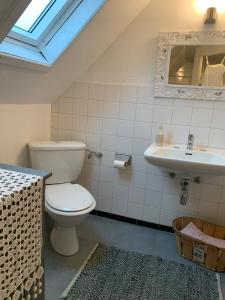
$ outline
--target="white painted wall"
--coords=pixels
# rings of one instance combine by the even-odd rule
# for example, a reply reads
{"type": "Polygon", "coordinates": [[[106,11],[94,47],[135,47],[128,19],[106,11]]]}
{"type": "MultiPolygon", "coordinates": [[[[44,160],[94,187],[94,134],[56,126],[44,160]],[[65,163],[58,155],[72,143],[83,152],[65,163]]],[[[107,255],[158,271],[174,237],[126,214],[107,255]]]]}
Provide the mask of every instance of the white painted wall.
{"type": "Polygon", "coordinates": [[[225,102],[192,101],[175,99],[154,99],[154,84],[158,37],[159,31],[181,31],[215,29],[224,29],[225,23],[224,15],[219,15],[216,27],[203,27],[203,17],[193,7],[194,1],[188,0],[153,0],[138,17],[137,17],[87,72],[82,77],[80,82],[75,82],[52,106],[52,137],[58,139],[66,139],[81,140],[87,143],[88,148],[103,152],[103,157],[101,161],[95,159],[86,162],[81,178],[81,183],[91,190],[97,201],[97,209],[113,213],[169,226],[175,217],[182,215],[194,216],[225,225],[225,190],[223,177],[202,176],[202,185],[191,184],[190,195],[187,206],[181,206],[179,202],[179,180],[169,178],[167,173],[158,168],[152,166],[145,161],[143,155],[145,149],[154,141],[160,125],[164,126],[165,133],[167,140],[174,143],[183,144],[187,143],[187,137],[190,132],[195,135],[195,145],[225,148],[225,102]],[[132,167],[120,172],[112,167],[115,151],[133,154],[132,167]]]}
{"type": "Polygon", "coordinates": [[[49,103],[44,105],[0,105],[0,162],[3,163],[13,164],[21,166],[29,166],[29,161],[27,147],[27,143],[31,141],[45,140],[49,140],[50,130],[50,107],[49,103]]]}
{"type": "Polygon", "coordinates": [[[0,103],[6,104],[11,103],[51,103],[57,97],[62,94],[65,89],[69,87],[72,82],[88,69],[109,46],[127,26],[151,0],[108,0],[103,7],[86,27],[64,52],[62,55],[48,72],[44,73],[39,71],[25,68],[1,64],[1,56],[0,59],[0,103]]]}
{"type": "Polygon", "coordinates": [[[152,0],[150,3],[142,12],[127,28],[111,46],[81,78],[82,81],[95,82],[105,82],[110,83],[115,82],[133,84],[142,84],[154,81],[155,75],[155,70],[158,42],[158,36],[160,31],[191,31],[214,30],[224,30],[225,26],[225,14],[218,14],[218,18],[215,26],[204,26],[204,15],[196,10],[195,6],[196,0],[152,0]]]}

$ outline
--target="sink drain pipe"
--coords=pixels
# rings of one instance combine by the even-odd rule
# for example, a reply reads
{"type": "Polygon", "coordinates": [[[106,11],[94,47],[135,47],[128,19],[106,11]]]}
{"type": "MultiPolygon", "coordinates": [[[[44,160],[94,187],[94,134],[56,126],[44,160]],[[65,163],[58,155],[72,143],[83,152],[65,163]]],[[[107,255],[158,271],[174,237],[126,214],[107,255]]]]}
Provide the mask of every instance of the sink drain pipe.
{"type": "Polygon", "coordinates": [[[190,179],[184,178],[183,177],[180,181],[181,190],[180,195],[180,204],[182,205],[186,205],[188,197],[188,193],[189,183],[190,179]]]}
{"type": "MultiPolygon", "coordinates": [[[[180,204],[182,205],[186,205],[187,203],[188,198],[189,194],[189,189],[190,181],[192,181],[198,184],[202,183],[201,182],[200,178],[201,177],[197,176],[192,178],[190,177],[181,177],[180,180],[181,191],[180,192],[180,204]]],[[[172,178],[174,178],[178,175],[177,174],[173,172],[169,172],[169,176],[172,178]]]]}

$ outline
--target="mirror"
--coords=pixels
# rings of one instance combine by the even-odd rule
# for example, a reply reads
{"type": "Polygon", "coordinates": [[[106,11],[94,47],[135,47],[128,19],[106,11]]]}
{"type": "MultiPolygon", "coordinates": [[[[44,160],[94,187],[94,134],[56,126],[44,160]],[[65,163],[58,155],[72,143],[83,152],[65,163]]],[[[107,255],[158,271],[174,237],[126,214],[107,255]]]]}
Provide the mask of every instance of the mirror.
{"type": "Polygon", "coordinates": [[[160,97],[203,100],[216,100],[225,101],[225,31],[202,31],[198,32],[186,32],[182,33],[178,32],[166,32],[160,33],[156,74],[155,89],[155,96],[160,97]]]}
{"type": "Polygon", "coordinates": [[[210,45],[198,46],[192,45],[188,46],[184,45],[177,46],[173,46],[171,50],[168,82],[169,84],[184,85],[204,86],[225,87],[225,45],[210,45]]]}

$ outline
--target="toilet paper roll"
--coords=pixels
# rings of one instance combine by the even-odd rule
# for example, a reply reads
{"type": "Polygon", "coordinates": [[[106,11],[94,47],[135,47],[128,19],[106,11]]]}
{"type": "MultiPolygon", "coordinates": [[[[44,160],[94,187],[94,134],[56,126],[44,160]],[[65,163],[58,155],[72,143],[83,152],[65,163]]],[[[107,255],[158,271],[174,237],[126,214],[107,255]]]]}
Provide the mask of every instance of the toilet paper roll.
{"type": "Polygon", "coordinates": [[[123,169],[127,166],[127,162],[125,161],[114,160],[114,168],[123,169]]]}

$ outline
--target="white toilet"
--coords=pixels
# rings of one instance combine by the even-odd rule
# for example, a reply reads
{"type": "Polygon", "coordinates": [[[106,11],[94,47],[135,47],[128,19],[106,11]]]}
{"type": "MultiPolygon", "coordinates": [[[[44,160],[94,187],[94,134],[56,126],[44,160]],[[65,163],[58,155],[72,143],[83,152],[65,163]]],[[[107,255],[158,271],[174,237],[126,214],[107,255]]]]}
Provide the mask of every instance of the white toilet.
{"type": "Polygon", "coordinates": [[[66,256],[74,255],[79,249],[79,244],[77,236],[76,228],[95,207],[96,206],[96,202],[92,195],[85,188],[78,184],[71,184],[76,181],[81,171],[84,161],[86,145],[83,143],[76,141],[65,142],[67,141],[55,142],[50,142],[35,142],[29,144],[29,148],[32,167],[38,169],[52,172],[52,176],[46,180],[45,201],[45,207],[47,212],[51,216],[55,223],[54,227],[51,233],[51,243],[56,252],[66,256]]]}

